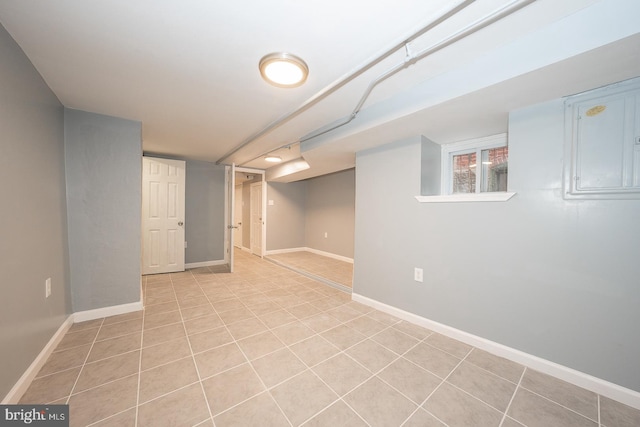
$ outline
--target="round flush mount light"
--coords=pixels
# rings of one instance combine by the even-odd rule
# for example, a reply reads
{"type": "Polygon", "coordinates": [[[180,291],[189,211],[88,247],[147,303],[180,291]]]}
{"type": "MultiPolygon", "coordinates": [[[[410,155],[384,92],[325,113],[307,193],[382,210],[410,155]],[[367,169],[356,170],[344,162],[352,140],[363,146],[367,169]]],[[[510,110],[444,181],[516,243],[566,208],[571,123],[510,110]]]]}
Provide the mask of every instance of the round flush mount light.
{"type": "Polygon", "coordinates": [[[282,161],[282,158],[279,156],[270,155],[266,156],[264,160],[271,163],[278,163],[282,161]]]}
{"type": "Polygon", "coordinates": [[[287,53],[278,52],[269,54],[265,56],[260,60],[259,65],[260,72],[263,78],[272,85],[285,88],[297,87],[303,84],[306,80],[309,72],[307,64],[300,58],[294,55],[287,53]]]}

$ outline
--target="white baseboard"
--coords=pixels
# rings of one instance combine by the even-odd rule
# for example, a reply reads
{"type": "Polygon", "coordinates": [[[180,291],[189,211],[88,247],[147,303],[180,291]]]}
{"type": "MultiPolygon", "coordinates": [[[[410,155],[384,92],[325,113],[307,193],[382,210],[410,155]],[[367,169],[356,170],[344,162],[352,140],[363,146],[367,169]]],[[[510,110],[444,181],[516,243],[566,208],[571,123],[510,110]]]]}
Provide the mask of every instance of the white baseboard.
{"type": "Polygon", "coordinates": [[[16,404],[24,394],[39,371],[72,325],[76,323],[121,314],[143,310],[143,305],[142,301],[138,302],[78,312],[69,315],[65,321],[54,334],[49,341],[2,401],[2,404],[16,404]]]}
{"type": "Polygon", "coordinates": [[[266,255],[274,255],[287,253],[307,251],[308,252],[338,260],[353,264],[354,262],[353,258],[350,258],[328,252],[323,251],[307,247],[299,247],[297,248],[292,248],[272,250],[266,251],[266,255]]]}
{"type": "Polygon", "coordinates": [[[283,249],[269,250],[264,253],[267,255],[274,255],[288,253],[305,251],[308,249],[305,247],[299,247],[297,248],[291,248],[283,249]]]}
{"type": "Polygon", "coordinates": [[[107,317],[132,312],[143,310],[143,305],[142,300],[138,302],[125,304],[78,312],[73,314],[73,322],[75,323],[107,317]]]}
{"type": "Polygon", "coordinates": [[[353,258],[350,258],[343,256],[327,252],[307,247],[306,250],[309,252],[313,253],[327,257],[342,261],[353,264],[354,262],[353,258]]]}
{"type": "Polygon", "coordinates": [[[223,260],[211,260],[213,261],[209,261],[192,263],[185,264],[185,268],[195,268],[213,266],[222,265],[227,264],[227,261],[223,260]]]}
{"type": "Polygon", "coordinates": [[[70,314],[67,318],[54,334],[49,341],[31,364],[2,401],[2,404],[17,404],[24,394],[37,374],[74,322],[74,316],[70,314]]]}
{"type": "Polygon", "coordinates": [[[496,355],[523,365],[527,367],[552,376],[640,410],[640,393],[573,369],[509,347],[446,325],[428,319],[358,294],[352,293],[353,300],[412,323],[486,351],[496,355]]]}

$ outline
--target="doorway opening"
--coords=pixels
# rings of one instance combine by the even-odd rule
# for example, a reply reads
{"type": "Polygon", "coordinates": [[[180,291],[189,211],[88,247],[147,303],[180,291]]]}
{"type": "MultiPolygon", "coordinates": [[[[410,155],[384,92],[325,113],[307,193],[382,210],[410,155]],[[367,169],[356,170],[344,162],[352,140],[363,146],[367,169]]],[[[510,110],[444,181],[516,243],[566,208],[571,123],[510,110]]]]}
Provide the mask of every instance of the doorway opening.
{"type": "Polygon", "coordinates": [[[225,232],[225,260],[228,264],[230,272],[233,272],[234,251],[243,251],[263,258],[266,251],[266,192],[265,171],[256,169],[231,166],[227,166],[227,176],[226,183],[227,189],[225,201],[226,208],[225,223],[227,224],[225,232]]]}

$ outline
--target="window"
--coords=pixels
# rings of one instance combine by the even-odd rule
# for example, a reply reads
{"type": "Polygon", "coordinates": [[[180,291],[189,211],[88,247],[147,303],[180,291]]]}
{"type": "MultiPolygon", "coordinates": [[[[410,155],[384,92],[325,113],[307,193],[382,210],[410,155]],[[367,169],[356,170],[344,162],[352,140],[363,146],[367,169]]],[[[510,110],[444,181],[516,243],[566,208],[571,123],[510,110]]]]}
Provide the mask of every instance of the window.
{"type": "Polygon", "coordinates": [[[640,198],[640,78],[627,81],[566,98],[566,120],[564,187],[565,198],[613,199],[640,198]]]}
{"type": "Polygon", "coordinates": [[[454,194],[500,192],[507,192],[508,162],[508,151],[506,133],[489,137],[443,145],[442,150],[442,160],[443,182],[442,194],[454,194]]]}

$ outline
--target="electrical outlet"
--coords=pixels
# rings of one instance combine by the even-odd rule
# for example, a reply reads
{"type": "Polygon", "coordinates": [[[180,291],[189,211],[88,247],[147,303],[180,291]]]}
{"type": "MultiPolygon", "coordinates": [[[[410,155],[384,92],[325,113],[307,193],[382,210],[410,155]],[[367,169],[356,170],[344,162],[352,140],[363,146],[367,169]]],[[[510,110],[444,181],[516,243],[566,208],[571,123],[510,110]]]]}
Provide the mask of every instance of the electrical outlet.
{"type": "Polygon", "coordinates": [[[325,232],[324,234],[324,238],[328,238],[328,232],[325,232]]]}
{"type": "Polygon", "coordinates": [[[423,282],[423,269],[419,268],[414,268],[414,280],[418,282],[423,282]]]}
{"type": "Polygon", "coordinates": [[[48,298],[51,294],[51,278],[47,278],[45,282],[45,298],[48,298]]]}

